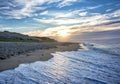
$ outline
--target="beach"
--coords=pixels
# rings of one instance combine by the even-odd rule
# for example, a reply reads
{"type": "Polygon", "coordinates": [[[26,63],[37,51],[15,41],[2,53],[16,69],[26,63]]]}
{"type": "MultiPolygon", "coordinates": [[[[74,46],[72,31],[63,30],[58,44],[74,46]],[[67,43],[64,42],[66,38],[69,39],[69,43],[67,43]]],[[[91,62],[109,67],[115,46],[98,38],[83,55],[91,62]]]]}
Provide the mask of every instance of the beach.
{"type": "Polygon", "coordinates": [[[54,48],[46,50],[37,50],[33,52],[21,55],[16,58],[15,57],[10,59],[8,59],[9,61],[6,60],[6,61],[3,66],[5,70],[5,66],[10,68],[9,70],[7,70],[0,72],[0,84],[46,84],[50,83],[51,84],[97,84],[120,84],[120,52],[119,54],[120,47],[117,45],[120,45],[120,44],[105,45],[90,43],[89,44],[83,43],[85,44],[80,44],[80,48],[83,48],[76,51],[72,51],[70,50],[76,50],[77,48],[75,49],[75,45],[77,47],[79,46],[75,44],[68,44],[70,45],[64,44],[64,46],[59,46],[59,48],[54,48]],[[15,67],[15,65],[19,64],[20,62],[21,60],[21,64],[19,66],[15,67]],[[11,69],[12,66],[15,69],[11,69]],[[60,51],[65,51],[63,52],[58,52],[60,51]],[[51,55],[49,54],[50,52],[51,54],[51,55]]]}
{"type": "MultiPolygon", "coordinates": [[[[56,43],[50,42],[52,43],[48,42],[50,43],[44,42],[46,43],[39,43],[35,46],[39,46],[38,47],[37,49],[34,49],[32,45],[31,50],[30,49],[28,50],[26,49],[25,51],[18,54],[15,53],[19,53],[17,51],[17,46],[18,45],[21,43],[17,43],[17,45],[15,45],[16,48],[14,49],[11,48],[13,48],[13,46],[9,47],[11,46],[8,47],[14,51],[14,52],[11,57],[10,55],[9,57],[10,51],[8,48],[7,53],[4,51],[5,52],[3,53],[8,55],[8,57],[5,55],[4,56],[5,58],[4,59],[0,59],[0,71],[8,70],[9,69],[13,69],[17,67],[18,66],[20,65],[18,64],[27,63],[31,63],[37,61],[46,61],[52,58],[53,56],[50,54],[58,51],[62,52],[65,51],[75,51],[79,49],[79,44],[77,43],[56,43]]],[[[6,43],[4,47],[4,49],[6,45],[7,46],[10,44],[14,45],[15,43],[12,42],[8,43],[6,41],[6,43]]],[[[24,47],[22,42],[21,45],[18,47],[23,46],[23,49],[21,48],[22,49],[18,51],[20,51],[24,49],[26,46],[24,45],[24,47]]],[[[25,44],[30,45],[29,43],[27,44],[26,42],[25,44]]],[[[34,43],[31,44],[34,45],[34,43]]],[[[3,43],[2,44],[3,46],[3,43]]],[[[7,50],[7,47],[6,48],[7,50]]]]}

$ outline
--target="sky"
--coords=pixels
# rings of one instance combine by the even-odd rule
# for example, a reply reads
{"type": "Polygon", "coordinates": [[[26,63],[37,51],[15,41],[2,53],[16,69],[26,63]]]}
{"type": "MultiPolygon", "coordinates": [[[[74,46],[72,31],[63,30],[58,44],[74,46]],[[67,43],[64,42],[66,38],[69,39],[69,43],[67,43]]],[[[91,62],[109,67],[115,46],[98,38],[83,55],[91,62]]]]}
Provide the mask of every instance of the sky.
{"type": "Polygon", "coordinates": [[[0,31],[8,31],[17,32],[29,35],[36,36],[60,36],[75,35],[80,34],[84,32],[93,32],[117,30],[120,29],[120,0],[0,0],[0,31]]]}

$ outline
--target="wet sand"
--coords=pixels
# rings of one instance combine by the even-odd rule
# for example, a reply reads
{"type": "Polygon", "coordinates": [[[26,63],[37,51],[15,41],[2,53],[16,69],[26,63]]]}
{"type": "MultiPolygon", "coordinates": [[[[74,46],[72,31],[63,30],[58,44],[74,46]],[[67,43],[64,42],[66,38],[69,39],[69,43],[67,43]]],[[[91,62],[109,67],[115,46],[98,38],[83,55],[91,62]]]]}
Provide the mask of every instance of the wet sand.
{"type": "Polygon", "coordinates": [[[13,56],[7,59],[1,60],[0,61],[0,71],[8,70],[9,69],[13,69],[19,65],[19,64],[24,63],[29,63],[37,61],[46,61],[53,57],[51,54],[52,53],[58,51],[62,51],[60,52],[67,51],[75,51],[79,49],[79,44],[77,43],[73,43],[75,44],[71,44],[67,45],[68,44],[64,45],[60,45],[56,46],[56,48],[45,49],[41,49],[37,50],[22,54],[18,56],[13,56]]]}

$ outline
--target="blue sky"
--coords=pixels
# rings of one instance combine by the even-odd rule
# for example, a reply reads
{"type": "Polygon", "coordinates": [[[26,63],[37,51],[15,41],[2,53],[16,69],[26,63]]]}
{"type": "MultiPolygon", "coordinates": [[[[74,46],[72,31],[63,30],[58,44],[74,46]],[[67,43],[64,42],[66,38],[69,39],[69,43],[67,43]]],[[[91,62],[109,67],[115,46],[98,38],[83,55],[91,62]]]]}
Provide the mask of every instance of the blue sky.
{"type": "Polygon", "coordinates": [[[120,29],[120,26],[118,22],[120,21],[120,0],[0,0],[1,1],[0,6],[0,31],[4,31],[5,30],[10,31],[23,33],[31,35],[41,36],[41,35],[45,36],[49,35],[50,36],[60,35],[61,33],[57,31],[63,31],[64,33],[73,34],[78,34],[82,32],[89,32],[102,31],[111,30],[120,29]],[[109,22],[113,22],[116,24],[111,24],[106,26],[104,23],[111,23],[109,22]],[[103,26],[96,26],[100,24],[103,26]]]}

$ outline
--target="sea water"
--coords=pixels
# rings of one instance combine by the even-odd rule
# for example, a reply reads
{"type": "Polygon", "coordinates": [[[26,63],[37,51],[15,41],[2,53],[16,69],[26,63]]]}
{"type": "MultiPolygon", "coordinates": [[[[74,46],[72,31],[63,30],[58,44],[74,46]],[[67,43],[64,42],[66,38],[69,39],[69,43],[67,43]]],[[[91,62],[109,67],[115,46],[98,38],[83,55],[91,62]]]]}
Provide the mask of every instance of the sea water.
{"type": "Polygon", "coordinates": [[[20,64],[19,67],[16,68],[12,70],[7,70],[0,73],[0,84],[120,84],[120,44],[103,45],[95,44],[86,44],[80,44],[80,46],[84,49],[80,49],[77,51],[73,51],[67,52],[69,51],[63,52],[59,52],[51,53],[54,57],[47,61],[39,61],[32,63],[24,64],[20,64]]]}

